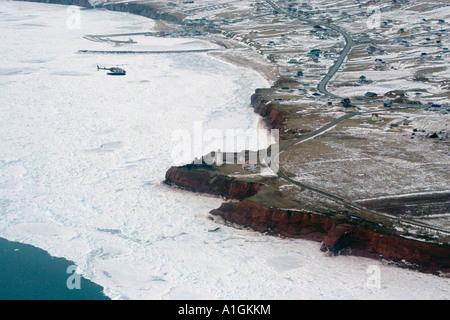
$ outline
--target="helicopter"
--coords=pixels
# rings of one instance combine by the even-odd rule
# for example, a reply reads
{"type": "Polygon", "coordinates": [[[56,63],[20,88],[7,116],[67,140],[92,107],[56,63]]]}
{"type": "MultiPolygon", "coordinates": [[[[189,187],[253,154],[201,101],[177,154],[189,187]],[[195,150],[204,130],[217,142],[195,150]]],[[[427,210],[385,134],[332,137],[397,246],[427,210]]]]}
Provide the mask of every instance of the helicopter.
{"type": "Polygon", "coordinates": [[[126,71],[124,69],[117,67],[106,68],[104,67],[99,67],[97,64],[97,70],[105,70],[110,71],[106,74],[111,75],[123,76],[126,75],[126,71]]]}

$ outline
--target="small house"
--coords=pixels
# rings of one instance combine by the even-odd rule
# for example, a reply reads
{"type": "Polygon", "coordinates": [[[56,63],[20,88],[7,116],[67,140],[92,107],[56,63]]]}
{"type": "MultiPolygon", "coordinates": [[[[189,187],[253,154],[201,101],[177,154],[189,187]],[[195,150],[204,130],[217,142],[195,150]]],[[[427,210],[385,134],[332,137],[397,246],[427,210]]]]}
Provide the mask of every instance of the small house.
{"type": "Polygon", "coordinates": [[[392,131],[397,132],[399,131],[399,125],[397,124],[391,124],[391,126],[390,126],[392,131]]]}
{"type": "Polygon", "coordinates": [[[385,61],[382,61],[384,60],[377,58],[379,59],[375,59],[375,69],[378,70],[379,70],[385,67],[386,65],[385,61]]]}
{"type": "Polygon", "coordinates": [[[381,117],[377,114],[372,114],[371,121],[374,122],[380,122],[382,121],[381,117]]]}
{"type": "Polygon", "coordinates": [[[349,98],[346,98],[341,101],[341,102],[344,108],[352,107],[351,102],[349,98]]]}
{"type": "Polygon", "coordinates": [[[319,49],[312,49],[308,54],[308,56],[315,57],[319,58],[318,57],[322,54],[322,51],[319,49]]]}
{"type": "Polygon", "coordinates": [[[251,161],[245,161],[247,162],[243,165],[242,166],[243,169],[247,171],[258,171],[260,167],[255,164],[250,162],[251,161]]]}
{"type": "Polygon", "coordinates": [[[372,92],[367,92],[365,95],[365,97],[373,99],[377,98],[378,96],[376,93],[372,92]]]}
{"type": "Polygon", "coordinates": [[[315,31],[324,31],[324,29],[319,25],[315,25],[314,28],[315,31]]]}
{"type": "Polygon", "coordinates": [[[403,128],[409,128],[410,127],[410,123],[406,122],[403,122],[402,127],[403,128]]]}
{"type": "Polygon", "coordinates": [[[393,103],[390,99],[386,99],[384,102],[383,106],[388,108],[392,107],[393,103]]]}

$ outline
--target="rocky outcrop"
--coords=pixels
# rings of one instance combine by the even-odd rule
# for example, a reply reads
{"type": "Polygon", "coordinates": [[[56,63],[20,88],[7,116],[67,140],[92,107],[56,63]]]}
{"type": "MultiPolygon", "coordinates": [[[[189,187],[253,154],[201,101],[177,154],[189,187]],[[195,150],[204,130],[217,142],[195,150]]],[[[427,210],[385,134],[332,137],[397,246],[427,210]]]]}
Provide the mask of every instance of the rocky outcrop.
{"type": "Polygon", "coordinates": [[[442,245],[414,240],[386,234],[360,227],[343,224],[335,220],[333,216],[329,216],[304,212],[269,208],[248,200],[238,202],[226,202],[218,209],[211,211],[211,215],[220,216],[226,221],[264,233],[292,238],[301,238],[321,242],[321,251],[328,252],[335,255],[351,255],[385,260],[398,266],[417,270],[428,273],[450,277],[450,251],[448,245],[442,245]]]}
{"type": "Polygon", "coordinates": [[[377,232],[363,228],[346,226],[341,225],[331,229],[324,239],[321,249],[323,251],[330,251],[336,254],[346,254],[374,258],[384,259],[399,266],[417,270],[428,273],[450,277],[450,251],[448,245],[425,242],[377,232]]]}
{"type": "Polygon", "coordinates": [[[212,215],[221,217],[226,221],[260,232],[275,235],[292,238],[300,238],[321,241],[325,238],[329,230],[333,228],[334,224],[334,220],[326,216],[272,208],[268,208],[249,200],[245,200],[240,202],[226,202],[219,208],[210,212],[212,215]]]}
{"type": "Polygon", "coordinates": [[[256,183],[243,181],[215,173],[213,168],[205,165],[189,165],[181,167],[172,167],[167,171],[165,182],[170,185],[175,185],[189,191],[212,194],[230,199],[242,200],[223,203],[220,208],[210,211],[211,215],[221,217],[225,222],[237,225],[270,235],[311,240],[321,243],[321,251],[334,255],[351,255],[384,260],[399,266],[448,277],[450,276],[450,253],[449,246],[406,238],[381,230],[377,230],[378,226],[374,224],[372,229],[369,222],[365,227],[358,224],[351,225],[340,215],[322,213],[323,214],[276,208],[270,208],[249,199],[260,191],[263,185],[256,183]]]}
{"type": "Polygon", "coordinates": [[[251,100],[251,104],[254,109],[256,113],[263,117],[268,124],[270,128],[275,129],[282,129],[283,124],[286,119],[284,113],[280,111],[277,107],[279,104],[273,101],[267,101],[258,91],[252,95],[251,100]]]}
{"type": "Polygon", "coordinates": [[[227,199],[234,199],[241,200],[254,195],[259,191],[261,185],[257,183],[245,182],[231,177],[220,175],[215,175],[205,170],[199,170],[200,166],[194,165],[188,165],[181,167],[171,167],[166,173],[165,183],[171,185],[175,185],[181,188],[189,191],[209,194],[223,197],[227,199]]]}

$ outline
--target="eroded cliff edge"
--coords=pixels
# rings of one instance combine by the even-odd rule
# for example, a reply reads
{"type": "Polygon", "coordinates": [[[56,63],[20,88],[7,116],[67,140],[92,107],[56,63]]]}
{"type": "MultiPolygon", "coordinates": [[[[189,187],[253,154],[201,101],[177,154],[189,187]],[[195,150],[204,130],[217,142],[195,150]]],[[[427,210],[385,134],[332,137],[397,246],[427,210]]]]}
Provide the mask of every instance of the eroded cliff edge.
{"type": "Polygon", "coordinates": [[[185,190],[210,194],[240,201],[226,201],[217,209],[210,211],[211,215],[220,217],[227,223],[244,227],[266,234],[291,238],[304,239],[321,242],[321,251],[327,252],[333,255],[352,255],[377,259],[403,267],[446,277],[450,277],[450,251],[448,245],[408,239],[408,236],[397,232],[387,226],[383,226],[376,222],[358,220],[352,212],[345,209],[338,211],[311,212],[306,210],[292,208],[290,209],[267,206],[255,199],[259,192],[271,188],[263,183],[250,182],[219,175],[206,165],[191,165],[180,167],[172,167],[167,172],[165,182],[171,185],[175,185],[185,190]]]}
{"type": "MultiPolygon", "coordinates": [[[[311,240],[321,243],[321,250],[331,255],[352,255],[376,259],[402,267],[450,278],[450,249],[448,243],[426,235],[412,235],[397,225],[391,220],[385,220],[381,217],[372,217],[370,213],[343,205],[310,193],[304,195],[307,190],[286,193],[283,184],[277,176],[268,177],[264,176],[248,178],[247,174],[230,176],[230,172],[238,172],[241,166],[232,164],[221,166],[203,164],[199,165],[192,164],[180,167],[172,167],[167,171],[165,183],[190,191],[210,194],[223,197],[229,201],[224,202],[221,207],[210,212],[212,216],[219,217],[231,225],[236,225],[269,235],[311,240]]],[[[287,142],[292,138],[292,132],[282,127],[287,117],[276,102],[266,100],[264,96],[265,89],[257,89],[251,100],[254,110],[265,119],[269,127],[280,129],[280,140],[287,142]]]]}

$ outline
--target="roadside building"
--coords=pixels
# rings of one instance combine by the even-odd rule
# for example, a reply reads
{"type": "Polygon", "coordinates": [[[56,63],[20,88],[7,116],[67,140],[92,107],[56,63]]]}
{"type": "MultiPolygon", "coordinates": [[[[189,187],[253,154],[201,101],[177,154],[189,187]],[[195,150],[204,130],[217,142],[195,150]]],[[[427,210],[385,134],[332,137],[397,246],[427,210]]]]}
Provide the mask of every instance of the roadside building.
{"type": "Polygon", "coordinates": [[[390,99],[386,99],[383,104],[383,106],[388,108],[392,107],[393,103],[390,99]]]}
{"type": "Polygon", "coordinates": [[[378,97],[378,95],[376,93],[372,92],[367,92],[365,95],[365,97],[372,99],[374,99],[378,97]]]}
{"type": "Polygon", "coordinates": [[[399,130],[399,125],[397,124],[391,124],[391,126],[390,126],[392,131],[394,132],[398,132],[399,130]]]}
{"type": "Polygon", "coordinates": [[[377,114],[372,114],[371,121],[374,122],[380,122],[382,121],[381,117],[377,114]]]}

